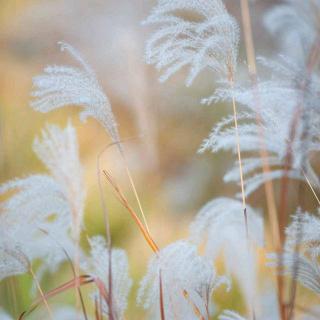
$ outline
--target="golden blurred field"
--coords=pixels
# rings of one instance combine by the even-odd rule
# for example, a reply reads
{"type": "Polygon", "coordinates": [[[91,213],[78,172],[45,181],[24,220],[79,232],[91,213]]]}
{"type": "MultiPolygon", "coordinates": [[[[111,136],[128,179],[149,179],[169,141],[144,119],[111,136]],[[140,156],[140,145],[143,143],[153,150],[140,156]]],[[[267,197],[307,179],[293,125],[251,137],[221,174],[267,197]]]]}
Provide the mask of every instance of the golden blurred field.
{"type": "MultiPolygon", "coordinates": [[[[189,223],[202,205],[212,197],[233,195],[237,190],[235,186],[222,183],[223,173],[232,165],[234,158],[231,154],[196,154],[198,147],[216,121],[229,111],[228,107],[221,108],[200,105],[200,98],[211,94],[214,83],[210,73],[201,74],[191,89],[184,86],[184,74],[179,74],[164,84],[159,83],[157,71],[143,62],[144,43],[150,31],[140,23],[146,16],[155,1],[129,0],[114,1],[90,0],[0,0],[0,182],[45,170],[31,150],[32,141],[40,132],[45,123],[65,124],[69,118],[77,129],[82,163],[85,168],[87,188],[87,199],[85,213],[85,229],[88,236],[105,233],[96,172],[97,154],[111,141],[96,121],[80,122],[78,118],[78,108],[71,107],[40,115],[28,106],[32,89],[32,77],[40,73],[45,65],[57,63],[72,64],[70,57],[58,49],[57,42],[63,40],[73,45],[84,55],[95,71],[109,98],[118,121],[128,160],[152,234],[161,247],[173,241],[187,236],[189,223]]],[[[135,295],[139,280],[145,271],[151,252],[128,214],[118,202],[105,180],[104,190],[110,210],[111,228],[113,244],[126,249],[130,263],[130,271],[134,281],[127,318],[133,320],[142,318],[142,310],[135,305],[135,295]]],[[[32,280],[26,275],[0,282],[0,305],[16,316],[30,305],[31,299],[28,293],[32,280]]],[[[133,206],[137,207],[117,151],[111,147],[102,157],[103,167],[109,170],[119,183],[133,206]]],[[[222,290],[216,295],[218,308],[233,308],[241,312],[244,308],[238,290],[235,286],[228,295],[222,290]]],[[[48,290],[69,279],[70,271],[65,265],[57,276],[46,275],[43,284],[43,289],[48,290]]],[[[274,44],[259,26],[256,31],[259,49],[271,52],[274,44]]],[[[250,198],[250,204],[262,208],[266,205],[262,190],[250,198]]],[[[73,302],[74,295],[67,293],[52,299],[52,303],[73,302]]],[[[260,11],[276,1],[263,1],[255,6],[257,14],[253,19],[258,20],[260,11]]],[[[235,1],[227,1],[231,12],[237,16],[239,11],[235,1]]],[[[293,208],[297,191],[293,185],[291,195],[293,208]]],[[[87,240],[84,234],[83,243],[87,240]]]]}

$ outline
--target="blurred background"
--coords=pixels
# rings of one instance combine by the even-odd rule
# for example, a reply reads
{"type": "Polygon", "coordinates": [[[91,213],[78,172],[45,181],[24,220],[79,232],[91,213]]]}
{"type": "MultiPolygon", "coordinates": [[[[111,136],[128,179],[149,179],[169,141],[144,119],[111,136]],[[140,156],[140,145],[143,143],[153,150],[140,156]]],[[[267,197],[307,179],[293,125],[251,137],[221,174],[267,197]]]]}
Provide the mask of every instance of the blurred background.
{"type": "MultiPolygon", "coordinates": [[[[66,52],[60,52],[57,42],[63,40],[77,48],[96,72],[98,78],[110,100],[117,119],[129,163],[151,231],[160,247],[187,236],[189,223],[198,210],[209,200],[218,196],[233,196],[239,187],[223,183],[223,175],[236,158],[230,154],[197,154],[197,149],[212,127],[221,117],[231,112],[228,106],[202,106],[199,99],[210,95],[214,90],[214,81],[211,74],[204,72],[189,89],[184,86],[185,73],[181,72],[164,84],[158,82],[158,71],[144,63],[144,43],[152,30],[140,24],[156,1],[146,0],[0,0],[0,182],[46,170],[31,150],[32,142],[46,123],[55,123],[65,126],[68,119],[72,120],[78,132],[81,158],[85,171],[87,186],[87,198],[85,220],[84,247],[86,243],[86,235],[105,234],[96,173],[97,154],[111,141],[96,121],[90,119],[84,124],[78,120],[78,108],[69,107],[46,114],[37,113],[29,107],[32,77],[42,72],[47,64],[74,64],[66,52]]],[[[139,280],[146,270],[146,264],[151,252],[125,210],[119,204],[105,182],[104,188],[111,214],[111,229],[114,246],[121,247],[127,250],[134,284],[127,313],[127,319],[142,319],[142,310],[135,306],[135,295],[139,280]]],[[[31,299],[28,293],[32,282],[28,275],[0,282],[0,305],[16,316],[30,305],[31,299]]],[[[263,28],[262,13],[278,1],[264,0],[252,2],[255,41],[258,55],[271,55],[276,49],[276,45],[263,28]]],[[[133,207],[137,207],[118,154],[114,149],[110,148],[102,157],[102,167],[108,169],[118,181],[133,207]]],[[[222,289],[217,302],[220,308],[235,308],[240,312],[243,304],[235,287],[227,298],[222,289]]],[[[43,288],[49,290],[70,278],[70,272],[65,266],[57,276],[47,275],[43,282],[43,288]]],[[[263,208],[265,204],[264,192],[261,190],[249,198],[250,205],[263,208]]],[[[240,1],[228,0],[226,4],[231,13],[240,20],[240,1]]],[[[53,303],[72,302],[72,297],[66,294],[53,299],[53,303]]],[[[240,77],[246,78],[246,65],[240,66],[240,77]]],[[[245,61],[244,50],[240,47],[240,62],[245,61]]]]}

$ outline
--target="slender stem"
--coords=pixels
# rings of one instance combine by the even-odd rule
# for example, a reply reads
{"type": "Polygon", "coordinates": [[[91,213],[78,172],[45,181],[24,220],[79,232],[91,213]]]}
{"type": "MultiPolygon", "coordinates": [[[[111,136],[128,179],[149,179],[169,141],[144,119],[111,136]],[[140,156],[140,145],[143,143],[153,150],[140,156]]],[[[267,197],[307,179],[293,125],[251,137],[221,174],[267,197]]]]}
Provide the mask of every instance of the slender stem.
{"type": "MultiPolygon", "coordinates": [[[[128,211],[137,225],[142,234],[152,250],[158,255],[159,251],[159,249],[157,245],[151,236],[149,232],[143,224],[135,212],[132,208],[122,192],[117,184],[110,174],[106,170],[102,170],[107,180],[113,188],[115,192],[115,194],[120,202],[128,211]]],[[[196,304],[191,300],[189,294],[187,290],[183,290],[182,293],[188,302],[192,307],[195,314],[200,320],[205,320],[196,304]]]]}
{"type": "Polygon", "coordinates": [[[233,80],[230,80],[230,84],[232,92],[232,102],[234,119],[235,131],[237,148],[237,152],[239,165],[240,183],[241,185],[242,203],[244,216],[246,233],[247,240],[249,240],[249,234],[247,217],[246,204],[246,199],[244,187],[243,171],[242,166],[242,162],[240,144],[240,140],[238,126],[237,114],[237,110],[234,93],[234,85],[233,80]]]}
{"type": "MultiPolygon", "coordinates": [[[[248,69],[250,77],[254,91],[255,100],[257,103],[257,109],[258,109],[256,122],[259,126],[259,133],[261,145],[260,151],[260,156],[262,160],[262,167],[265,177],[271,171],[270,166],[268,160],[268,153],[265,144],[264,136],[264,132],[260,115],[260,108],[261,108],[258,89],[257,80],[257,71],[255,51],[253,39],[252,25],[251,18],[250,9],[249,5],[248,0],[241,0],[241,8],[242,20],[245,42],[247,61],[248,65],[248,69]]],[[[278,222],[276,204],[273,185],[272,181],[267,179],[264,184],[267,201],[268,210],[269,218],[271,226],[271,232],[274,246],[277,251],[280,247],[280,238],[278,228],[278,222]]]]}
{"type": "Polygon", "coordinates": [[[135,184],[130,171],[126,157],[122,146],[119,142],[117,145],[117,146],[123,160],[127,175],[134,194],[137,201],[140,212],[143,219],[144,224],[148,232],[149,233],[150,233],[145,214],[143,209],[142,206],[135,184]]]}
{"type": "Polygon", "coordinates": [[[307,182],[307,183],[311,190],[318,204],[319,207],[320,205],[320,200],[315,191],[308,177],[303,169],[302,168],[302,172],[307,182]]]}
{"type": "Polygon", "coordinates": [[[160,269],[159,276],[159,289],[160,293],[159,291],[160,297],[160,310],[161,320],[165,320],[165,311],[164,304],[163,293],[163,289],[162,278],[161,271],[160,269]]]}
{"type": "Polygon", "coordinates": [[[117,197],[122,205],[126,208],[131,215],[133,219],[137,225],[145,239],[153,251],[156,253],[160,250],[152,238],[149,232],[143,224],[139,218],[136,213],[129,204],[127,200],[117,184],[116,183],[110,174],[105,170],[103,170],[103,172],[105,176],[113,188],[117,197]]]}
{"type": "MultiPolygon", "coordinates": [[[[241,7],[242,21],[244,34],[248,68],[249,73],[253,88],[253,92],[257,106],[256,119],[259,129],[259,135],[261,144],[261,148],[259,148],[260,157],[262,161],[262,168],[265,178],[271,172],[268,160],[269,157],[265,143],[264,134],[260,112],[261,107],[260,102],[258,89],[256,61],[251,19],[250,10],[248,0],[241,0],[241,7]]],[[[281,245],[279,225],[277,214],[276,204],[272,180],[266,179],[264,185],[267,203],[273,246],[279,255],[281,252],[281,245]]],[[[278,271],[277,274],[278,298],[281,320],[285,317],[283,305],[282,292],[282,281],[280,273],[278,271]]]]}
{"type": "MultiPolygon", "coordinates": [[[[232,79],[230,82],[232,93],[232,104],[233,108],[234,122],[236,134],[237,153],[238,157],[239,169],[240,179],[242,198],[243,213],[244,215],[245,226],[247,245],[247,252],[248,258],[249,258],[251,254],[251,250],[249,238],[249,234],[248,221],[246,203],[246,199],[244,185],[242,162],[240,143],[239,131],[238,129],[237,110],[235,98],[233,90],[234,86],[232,79]]],[[[254,304],[251,300],[250,305],[251,303],[251,319],[254,319],[254,315],[255,313],[254,308],[254,304]]]]}
{"type": "Polygon", "coordinates": [[[80,283],[79,279],[80,275],[79,250],[77,250],[76,257],[76,263],[74,268],[70,259],[72,270],[74,275],[75,281],[75,287],[77,295],[76,294],[77,303],[80,303],[80,304],[82,311],[85,320],[88,320],[88,318],[84,302],[83,297],[81,292],[80,283]]]}
{"type": "Polygon", "coordinates": [[[250,11],[248,0],[241,0],[241,7],[242,21],[244,33],[246,51],[248,66],[249,72],[255,79],[257,74],[255,50],[253,40],[252,27],[250,11]]]}
{"type": "Polygon", "coordinates": [[[109,144],[101,150],[97,156],[97,165],[96,163],[97,173],[96,171],[98,182],[100,200],[102,207],[104,220],[106,236],[107,240],[107,247],[110,249],[112,245],[111,240],[110,224],[109,219],[109,211],[107,206],[102,188],[101,173],[101,165],[100,161],[103,154],[108,148],[114,145],[112,142],[111,144],[109,144]]]}
{"type": "Polygon", "coordinates": [[[287,313],[288,315],[288,320],[293,319],[294,319],[295,311],[295,307],[297,288],[297,279],[299,271],[299,259],[298,259],[300,251],[301,243],[301,241],[303,237],[303,232],[304,232],[302,223],[301,222],[301,216],[299,213],[298,218],[298,223],[295,243],[294,262],[292,274],[292,280],[290,284],[290,295],[289,304],[287,305],[288,309],[287,313]]]}
{"type": "Polygon", "coordinates": [[[143,209],[129,168],[123,148],[120,141],[118,141],[107,145],[97,156],[97,176],[98,180],[99,192],[104,216],[105,230],[106,228],[107,244],[109,253],[108,278],[108,290],[109,294],[108,303],[110,314],[109,313],[110,320],[113,320],[112,296],[112,289],[113,291],[112,282],[112,244],[110,228],[109,214],[103,191],[102,192],[101,171],[101,166],[100,162],[102,154],[110,147],[116,145],[123,161],[127,175],[129,180],[139,207],[144,222],[145,228],[135,213],[131,208],[131,214],[134,213],[136,223],[138,223],[140,230],[144,230],[144,234],[146,239],[150,239],[152,248],[157,251],[158,249],[151,237],[150,233],[143,209]]]}
{"type": "MultiPolygon", "coordinates": [[[[319,63],[320,53],[320,35],[319,30],[317,36],[311,48],[307,59],[306,68],[306,74],[302,82],[300,83],[299,88],[302,93],[300,102],[298,101],[290,126],[289,140],[287,146],[284,167],[285,173],[281,180],[281,199],[279,212],[280,216],[280,226],[284,229],[288,214],[287,212],[288,198],[289,172],[291,168],[293,159],[292,149],[292,145],[294,141],[296,134],[297,128],[301,115],[303,111],[303,106],[305,97],[304,93],[307,88],[308,82],[312,72],[315,66],[319,63]]],[[[294,312],[295,302],[295,291],[296,283],[293,278],[293,283],[291,286],[291,291],[293,290],[294,292],[291,292],[290,311],[290,316],[293,316],[294,312]]],[[[284,242],[284,230],[282,230],[281,239],[282,247],[284,242]]],[[[282,263],[282,258],[280,257],[279,263],[283,264],[282,263]]]]}
{"type": "Polygon", "coordinates": [[[109,216],[109,212],[102,189],[100,160],[102,155],[110,146],[115,145],[113,144],[109,144],[98,154],[97,159],[97,174],[100,198],[103,212],[107,242],[108,254],[108,290],[109,294],[108,305],[110,316],[110,320],[113,320],[112,295],[112,241],[111,236],[109,216]]]}
{"type": "Polygon", "coordinates": [[[53,315],[48,303],[48,302],[44,293],[36,276],[34,273],[34,272],[32,268],[30,264],[29,271],[35,282],[37,288],[41,296],[42,300],[43,301],[48,312],[49,318],[52,320],[53,320],[53,315]]]}
{"type": "Polygon", "coordinates": [[[199,309],[195,303],[194,303],[190,297],[190,296],[187,290],[184,289],[182,292],[182,293],[184,297],[191,306],[193,310],[194,315],[200,320],[205,320],[205,318],[201,313],[199,309]]]}

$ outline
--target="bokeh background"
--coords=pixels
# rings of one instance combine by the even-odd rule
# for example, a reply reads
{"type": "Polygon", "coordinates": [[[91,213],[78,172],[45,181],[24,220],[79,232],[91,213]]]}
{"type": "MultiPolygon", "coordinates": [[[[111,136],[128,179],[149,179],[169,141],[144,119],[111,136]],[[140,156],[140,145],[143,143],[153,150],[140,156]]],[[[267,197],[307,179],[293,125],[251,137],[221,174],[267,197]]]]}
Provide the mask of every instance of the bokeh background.
{"type": "MultiPolygon", "coordinates": [[[[42,72],[47,64],[73,64],[72,59],[64,52],[60,52],[57,42],[62,40],[71,44],[80,51],[96,72],[97,76],[110,100],[120,128],[130,168],[137,186],[152,234],[161,248],[173,241],[187,236],[189,223],[205,202],[217,196],[231,196],[238,190],[236,186],[223,183],[223,174],[232,164],[235,158],[232,154],[197,154],[197,150],[203,138],[207,136],[214,123],[230,111],[230,107],[219,105],[209,107],[200,105],[200,98],[208,96],[214,91],[214,80],[212,74],[204,72],[189,89],[184,86],[185,73],[181,72],[164,84],[158,82],[158,71],[144,63],[144,43],[152,30],[140,24],[156,1],[151,0],[0,0],[0,182],[46,170],[33,153],[31,148],[34,137],[39,135],[45,123],[56,123],[64,126],[70,118],[78,131],[81,159],[84,166],[87,186],[87,197],[83,245],[86,246],[86,236],[105,234],[96,173],[97,154],[111,141],[96,121],[90,119],[84,124],[78,120],[78,108],[69,107],[46,114],[39,114],[29,107],[32,77],[42,72]]],[[[111,214],[111,230],[114,245],[127,250],[134,284],[127,313],[127,319],[142,319],[142,310],[135,306],[135,295],[139,280],[146,270],[146,264],[151,252],[127,213],[118,203],[105,182],[104,188],[111,214]]],[[[29,292],[31,281],[30,276],[22,276],[0,282],[0,305],[16,316],[30,305],[31,299],[29,292]]],[[[272,55],[278,47],[264,29],[262,21],[262,13],[278,1],[265,0],[252,2],[255,43],[258,55],[272,55]]],[[[118,181],[133,206],[137,207],[116,150],[110,148],[102,157],[102,167],[108,169],[118,181]]],[[[222,291],[217,296],[217,308],[234,308],[242,312],[242,301],[236,287],[227,295],[222,291]]],[[[47,275],[43,281],[43,288],[48,290],[69,279],[71,273],[65,265],[55,276],[47,275]]],[[[249,198],[250,205],[262,208],[266,205],[262,189],[249,198]]],[[[227,7],[240,20],[240,1],[228,0],[227,7]]],[[[53,299],[52,303],[73,302],[73,296],[67,293],[53,299]]],[[[246,78],[246,65],[240,67],[239,77],[246,78]]],[[[240,49],[240,63],[245,60],[243,42],[240,49]]],[[[290,194],[294,200],[296,190],[290,194]]]]}

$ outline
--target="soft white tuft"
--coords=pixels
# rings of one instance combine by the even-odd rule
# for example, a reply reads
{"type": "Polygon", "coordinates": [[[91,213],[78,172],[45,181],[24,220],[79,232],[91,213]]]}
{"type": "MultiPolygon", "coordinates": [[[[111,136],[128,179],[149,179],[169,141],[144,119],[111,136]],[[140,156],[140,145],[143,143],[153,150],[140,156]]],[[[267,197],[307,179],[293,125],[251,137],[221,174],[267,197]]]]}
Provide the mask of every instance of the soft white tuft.
{"type": "Polygon", "coordinates": [[[39,270],[40,274],[47,269],[54,272],[66,258],[64,250],[71,256],[75,249],[74,239],[71,234],[75,235],[75,220],[81,225],[85,193],[81,167],[78,157],[75,132],[70,122],[64,130],[56,126],[48,126],[47,131],[43,131],[43,140],[35,139],[34,150],[50,171],[50,175],[40,174],[10,181],[0,186],[0,194],[15,193],[1,204],[0,227],[1,231],[0,246],[1,256],[6,258],[0,262],[0,279],[10,275],[22,273],[27,271],[31,262],[36,259],[40,259],[42,264],[39,270]]]}
{"type": "MultiPolygon", "coordinates": [[[[112,304],[113,318],[117,320],[123,319],[124,313],[127,307],[127,300],[132,284],[129,274],[128,259],[125,251],[120,249],[112,249],[111,253],[112,291],[112,304]]],[[[82,269],[94,277],[97,278],[103,282],[106,290],[108,293],[109,285],[109,250],[107,249],[105,240],[100,236],[96,236],[89,239],[90,247],[91,247],[90,256],[86,258],[82,264],[82,269]]],[[[105,314],[108,314],[108,306],[104,301],[103,306],[103,310],[105,314]]]]}
{"type": "Polygon", "coordinates": [[[83,111],[80,114],[80,119],[84,121],[88,117],[92,117],[99,121],[103,127],[107,130],[114,142],[119,142],[119,136],[117,126],[111,107],[110,103],[99,84],[93,71],[80,55],[78,51],[68,44],[60,42],[61,51],[65,50],[80,64],[81,68],[66,66],[49,66],[44,69],[44,74],[37,76],[33,78],[34,90],[31,95],[35,98],[31,103],[31,107],[36,110],[45,113],[55,109],[70,105],[75,105],[83,107],[83,111]]]}
{"type": "Polygon", "coordinates": [[[263,221],[262,217],[258,214],[248,205],[246,211],[247,215],[248,239],[247,238],[244,214],[241,202],[230,198],[218,198],[209,202],[201,209],[190,227],[190,238],[198,244],[205,243],[205,253],[210,259],[214,260],[222,253],[227,271],[233,274],[238,280],[245,297],[248,304],[252,303],[252,298],[256,291],[257,275],[257,258],[255,254],[257,247],[263,247],[263,237],[264,239],[263,221]],[[247,249],[253,247],[252,251],[247,249]]]}
{"type": "Polygon", "coordinates": [[[141,282],[137,300],[140,305],[149,310],[151,319],[160,319],[160,280],[162,284],[163,302],[166,319],[181,319],[190,320],[196,318],[195,312],[200,313],[204,319],[208,319],[209,306],[211,301],[211,296],[214,290],[222,283],[228,283],[227,278],[217,276],[212,263],[207,259],[198,255],[197,250],[195,246],[186,241],[178,241],[166,247],[160,251],[158,255],[154,256],[149,263],[148,269],[147,273],[141,282]]]}
{"type": "Polygon", "coordinates": [[[207,0],[189,0],[185,1],[177,0],[159,0],[157,5],[153,9],[145,24],[157,25],[157,29],[147,43],[146,48],[146,57],[147,63],[155,65],[157,69],[161,69],[165,70],[160,80],[165,81],[172,75],[185,66],[190,65],[190,70],[185,84],[189,86],[201,71],[207,67],[223,77],[230,77],[234,74],[237,62],[239,34],[238,25],[234,18],[229,15],[221,0],[205,1],[207,0]]]}

